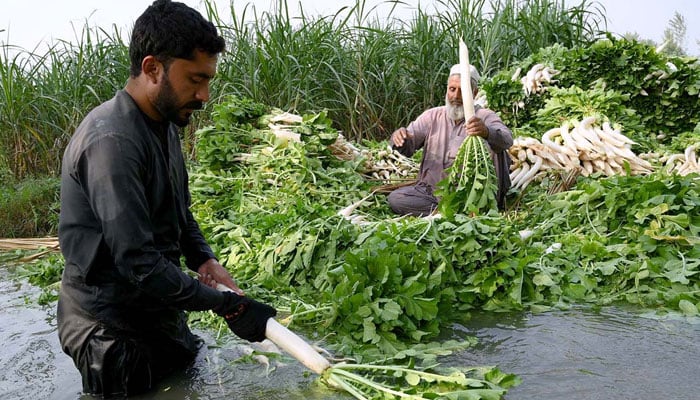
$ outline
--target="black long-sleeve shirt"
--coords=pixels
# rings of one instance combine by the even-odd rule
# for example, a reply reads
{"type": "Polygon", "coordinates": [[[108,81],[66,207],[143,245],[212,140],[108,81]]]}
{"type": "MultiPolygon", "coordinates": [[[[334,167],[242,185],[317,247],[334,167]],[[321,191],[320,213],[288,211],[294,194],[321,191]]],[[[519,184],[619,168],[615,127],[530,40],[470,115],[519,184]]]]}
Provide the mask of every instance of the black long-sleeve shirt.
{"type": "MultiPolygon", "coordinates": [[[[128,93],[122,90],[113,98],[91,111],[77,129],[64,153],[61,177],[61,206],[58,231],[60,246],[66,262],[63,278],[63,289],[90,317],[121,329],[167,331],[167,315],[180,310],[205,310],[222,304],[223,297],[219,292],[202,284],[185,273],[180,267],[180,257],[184,256],[187,266],[194,271],[205,261],[214,257],[189,209],[190,201],[188,178],[177,129],[173,124],[160,125],[143,114],[128,93]]],[[[173,340],[187,333],[172,331],[173,340]]]]}

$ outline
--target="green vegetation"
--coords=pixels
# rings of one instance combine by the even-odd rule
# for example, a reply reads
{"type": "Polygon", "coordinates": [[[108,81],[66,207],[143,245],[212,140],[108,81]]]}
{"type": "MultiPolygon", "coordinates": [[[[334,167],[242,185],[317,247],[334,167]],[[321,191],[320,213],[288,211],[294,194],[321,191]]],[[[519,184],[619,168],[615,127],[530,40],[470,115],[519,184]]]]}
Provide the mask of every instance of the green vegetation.
{"type": "MultiPolygon", "coordinates": [[[[670,56],[655,52],[654,48],[640,43],[608,37],[588,47],[567,48],[557,45],[543,48],[495,75],[482,86],[487,93],[490,107],[498,111],[506,124],[525,135],[538,137],[548,129],[561,125],[563,118],[579,118],[584,115],[602,115],[624,127],[624,133],[639,144],[637,152],[649,151],[663,145],[669,145],[676,136],[693,131],[700,122],[700,65],[696,58],[670,56]],[[537,63],[543,63],[561,72],[553,77],[557,82],[540,93],[525,95],[520,80],[537,63]]],[[[684,148],[672,148],[682,152],[684,148]]]]}
{"type": "Polygon", "coordinates": [[[56,176],[60,173],[60,163],[63,151],[76,127],[90,109],[113,96],[116,90],[123,87],[128,76],[128,49],[118,30],[110,34],[103,30],[84,27],[79,43],[60,41],[53,44],[45,54],[35,54],[6,44],[0,50],[0,141],[5,144],[0,148],[0,169],[9,170],[14,178],[20,180],[28,177],[45,175],[56,176]]]}
{"type": "MultiPolygon", "coordinates": [[[[338,212],[371,192],[371,185],[356,171],[360,163],[336,159],[320,140],[327,130],[321,123],[312,130],[322,136],[307,135],[299,143],[279,139],[272,130],[254,127],[259,115],[251,115],[249,120],[215,119],[216,129],[201,130],[210,140],[198,142],[198,152],[209,154],[221,149],[206,146],[247,128],[250,145],[240,149],[224,148],[228,163],[210,157],[215,163],[201,161],[193,169],[191,186],[197,218],[223,262],[244,285],[284,296],[294,326],[303,327],[311,321],[320,335],[335,334],[327,340],[340,351],[371,359],[386,357],[419,342],[434,340],[446,325],[467,315],[472,308],[500,311],[531,309],[539,310],[579,303],[604,305],[622,301],[669,312],[683,313],[700,303],[698,278],[700,194],[697,173],[684,176],[656,173],[645,176],[580,177],[575,190],[553,195],[546,194],[546,185],[530,187],[518,204],[506,213],[469,217],[460,212],[440,219],[392,218],[383,196],[375,195],[355,211],[366,217],[362,223],[353,223],[338,212]]],[[[248,103],[232,97],[226,108],[235,109],[248,103]]],[[[307,121],[290,129],[299,132],[309,131],[307,121]]],[[[307,115],[305,121],[319,120],[307,115]]]]}
{"type": "MultiPolygon", "coordinates": [[[[378,21],[363,0],[330,16],[294,18],[288,14],[286,1],[280,0],[275,13],[265,12],[258,15],[251,6],[241,14],[222,15],[208,2],[210,18],[218,24],[230,50],[220,59],[219,74],[212,88],[212,100],[201,116],[206,119],[213,106],[232,94],[291,111],[328,110],[328,115],[348,139],[384,139],[397,126],[405,125],[422,110],[442,103],[449,66],[457,62],[457,42],[461,35],[473,51],[472,61],[485,76],[531,54],[541,47],[559,43],[565,46],[588,45],[605,26],[604,17],[594,2],[582,1],[579,5],[567,6],[556,0],[521,1],[505,0],[491,2],[442,0],[438,2],[439,14],[432,16],[419,8],[411,19],[378,21]]],[[[0,141],[6,144],[0,148],[0,170],[8,169],[17,180],[32,176],[57,175],[63,148],[85,113],[123,87],[128,76],[127,39],[117,30],[95,29],[85,26],[77,43],[62,41],[56,43],[44,54],[36,54],[5,44],[0,51],[0,141]]],[[[192,133],[207,122],[200,121],[185,132],[185,146],[189,154],[193,147],[192,133]]]]}
{"type": "Polygon", "coordinates": [[[7,183],[0,184],[0,237],[5,238],[34,237],[41,237],[55,235],[58,221],[58,207],[59,180],[55,177],[27,179],[15,184],[9,178],[7,183]]]}
{"type": "MultiPolygon", "coordinates": [[[[234,15],[233,26],[221,27],[232,49],[223,58],[206,116],[185,133],[185,150],[192,155],[190,170],[193,212],[218,257],[250,295],[274,304],[291,327],[319,338],[339,354],[351,356],[364,365],[400,360],[413,367],[414,358],[449,351],[435,343],[448,325],[469,317],[470,310],[539,311],[584,303],[600,306],[623,302],[653,309],[657,313],[696,318],[700,311],[700,194],[698,174],[674,175],[662,170],[643,176],[579,177],[572,189],[551,195],[547,189],[557,186],[557,175],[509,195],[514,201],[506,212],[472,216],[457,212],[438,218],[395,218],[384,199],[361,173],[364,163],[386,148],[386,135],[428,107],[443,103],[447,67],[456,61],[456,41],[462,34],[486,77],[483,84],[490,105],[520,135],[538,135],[566,120],[594,114],[620,125],[638,144],[633,150],[679,151],[698,142],[700,127],[700,69],[696,59],[667,56],[637,42],[608,38],[591,43],[604,17],[588,2],[567,10],[557,1],[503,2],[491,13],[482,13],[485,1],[439,2],[451,11],[430,17],[419,9],[412,20],[383,23],[368,18],[362,2],[333,16],[292,22],[282,2],[278,14],[262,13],[248,23],[244,15],[234,15]],[[537,62],[558,69],[557,84],[527,97],[515,70],[522,76],[537,62]],[[337,158],[331,144],[340,131],[363,151],[355,159],[337,158]],[[302,116],[280,136],[267,124],[286,109],[302,116]],[[367,197],[353,213],[363,219],[349,219],[338,211],[367,197]]],[[[60,149],[82,114],[123,85],[118,79],[72,103],[34,81],[46,67],[34,68],[4,54],[3,93],[19,93],[47,118],[20,119],[21,112],[0,113],[0,138],[11,145],[4,149],[0,173],[10,181],[43,172],[56,173],[60,149]],[[51,108],[61,104],[74,111],[68,123],[66,109],[51,108]],[[41,140],[33,141],[31,132],[40,132],[41,140]],[[43,120],[43,130],[29,127],[43,120]]],[[[33,189],[24,198],[42,198],[32,209],[50,209],[58,186],[54,179],[4,187],[2,201],[15,201],[24,184],[33,189]]],[[[60,257],[26,266],[22,275],[47,288],[46,301],[50,301],[61,269],[60,257]]],[[[383,386],[432,391],[420,375],[409,370],[389,371],[383,386]]],[[[104,58],[125,49],[116,33],[95,45],[104,58]]],[[[212,313],[190,313],[191,320],[226,329],[212,313]]],[[[510,375],[504,382],[493,376],[504,387],[516,382],[510,375]]],[[[66,52],[64,63],[71,65],[73,56],[66,52]]],[[[213,19],[221,21],[215,9],[209,9],[213,19]]]]}

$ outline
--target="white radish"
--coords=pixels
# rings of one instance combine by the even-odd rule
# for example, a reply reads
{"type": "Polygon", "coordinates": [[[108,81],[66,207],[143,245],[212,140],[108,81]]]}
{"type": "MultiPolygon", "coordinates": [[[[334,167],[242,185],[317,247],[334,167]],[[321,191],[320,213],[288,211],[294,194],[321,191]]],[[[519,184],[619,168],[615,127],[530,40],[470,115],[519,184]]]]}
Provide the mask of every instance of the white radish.
{"type": "Polygon", "coordinates": [[[459,48],[460,74],[461,84],[461,89],[463,104],[465,121],[467,121],[475,114],[474,105],[473,94],[471,86],[470,66],[469,59],[468,48],[460,37],[459,48]]]}
{"type": "Polygon", "coordinates": [[[265,334],[267,338],[296,359],[312,371],[320,375],[331,366],[329,361],[320,354],[311,346],[305,341],[297,335],[289,330],[285,327],[277,322],[274,318],[270,318],[267,323],[265,334]]]}
{"type": "Polygon", "coordinates": [[[603,141],[611,144],[618,147],[624,147],[629,141],[620,140],[619,136],[622,136],[622,134],[618,132],[616,133],[607,121],[602,124],[603,135],[599,135],[603,141]]]}
{"type": "Polygon", "coordinates": [[[520,149],[517,153],[517,160],[523,162],[521,161],[525,161],[527,158],[527,153],[524,149],[520,149]]]}
{"type": "Polygon", "coordinates": [[[684,152],[685,157],[686,159],[686,163],[690,163],[690,164],[693,168],[697,170],[699,168],[696,155],[696,149],[699,145],[697,143],[696,145],[692,145],[687,147],[684,152]]]}
{"type": "MultiPolygon", "coordinates": [[[[300,337],[279,323],[273,318],[269,318],[266,327],[265,336],[276,345],[299,361],[305,366],[314,372],[320,375],[331,366],[329,361],[321,355],[310,345],[300,337]]],[[[231,289],[219,283],[216,290],[223,291],[232,291],[231,289]]]]}
{"type": "Polygon", "coordinates": [[[636,142],[635,142],[623,134],[621,132],[619,129],[614,129],[610,128],[612,129],[606,131],[610,136],[612,139],[623,142],[631,146],[636,144],[636,142]]]}
{"type": "Polygon", "coordinates": [[[517,189],[520,185],[522,181],[523,176],[526,175],[530,168],[530,164],[523,164],[521,168],[519,173],[514,177],[513,176],[512,181],[513,187],[517,189]]]}
{"type": "Polygon", "coordinates": [[[553,150],[557,153],[562,153],[573,157],[578,156],[576,152],[570,149],[555,142],[553,138],[556,136],[561,136],[562,127],[556,127],[558,128],[553,128],[545,132],[542,137],[542,143],[553,150]]]}
{"type": "Polygon", "coordinates": [[[583,125],[582,122],[579,127],[578,132],[594,146],[599,148],[602,144],[601,141],[597,134],[594,130],[592,126],[588,125],[583,125]]]}
{"type": "Polygon", "coordinates": [[[520,187],[521,190],[526,188],[528,184],[532,181],[536,173],[539,172],[540,168],[542,165],[542,158],[538,158],[535,163],[523,177],[522,176],[520,187]]]}
{"type": "Polygon", "coordinates": [[[582,175],[587,176],[593,174],[594,170],[592,163],[589,161],[583,161],[582,164],[583,169],[582,170],[582,175]]]}
{"type": "Polygon", "coordinates": [[[590,127],[596,121],[596,117],[594,116],[584,117],[580,122],[579,125],[580,129],[581,127],[586,129],[590,127]]]}
{"type": "Polygon", "coordinates": [[[516,176],[522,171],[523,166],[522,165],[510,172],[509,177],[511,181],[512,185],[513,183],[514,185],[516,176]]]}
{"type": "Polygon", "coordinates": [[[564,141],[564,146],[568,149],[573,153],[573,157],[578,157],[578,150],[574,142],[569,133],[569,125],[566,121],[561,127],[560,134],[564,141]]]}
{"type": "Polygon", "coordinates": [[[513,81],[517,81],[519,77],[522,70],[522,68],[518,67],[513,75],[512,74],[511,80],[513,81]]]}
{"type": "Polygon", "coordinates": [[[604,172],[606,176],[611,176],[615,175],[615,172],[609,163],[605,162],[603,166],[603,172],[604,172]]]}
{"type": "Polygon", "coordinates": [[[591,161],[596,171],[604,171],[605,169],[605,165],[608,165],[601,159],[596,159],[591,161]]]}
{"type": "Polygon", "coordinates": [[[578,150],[591,151],[593,150],[593,146],[581,132],[580,126],[571,131],[570,136],[575,145],[578,150]]]}
{"type": "Polygon", "coordinates": [[[342,216],[346,219],[350,220],[353,212],[356,209],[361,205],[375,193],[373,192],[372,192],[366,196],[358,201],[342,209],[338,212],[338,215],[342,216]]]}

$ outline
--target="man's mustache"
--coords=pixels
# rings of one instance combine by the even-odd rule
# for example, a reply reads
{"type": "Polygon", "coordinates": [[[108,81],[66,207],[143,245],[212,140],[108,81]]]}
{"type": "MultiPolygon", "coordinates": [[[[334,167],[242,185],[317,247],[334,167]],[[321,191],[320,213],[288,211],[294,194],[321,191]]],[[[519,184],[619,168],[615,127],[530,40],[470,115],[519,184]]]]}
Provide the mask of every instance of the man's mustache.
{"type": "Polygon", "coordinates": [[[203,108],[203,102],[199,101],[193,101],[195,102],[190,102],[186,104],[183,108],[194,110],[199,110],[203,108]]]}

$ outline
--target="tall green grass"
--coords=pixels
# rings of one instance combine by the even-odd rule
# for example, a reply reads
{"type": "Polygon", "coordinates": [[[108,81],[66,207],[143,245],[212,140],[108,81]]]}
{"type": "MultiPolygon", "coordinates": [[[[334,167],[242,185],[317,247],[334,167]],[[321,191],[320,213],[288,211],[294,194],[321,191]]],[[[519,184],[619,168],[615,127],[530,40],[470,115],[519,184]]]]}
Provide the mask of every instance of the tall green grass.
{"type": "MultiPolygon", "coordinates": [[[[318,111],[325,108],[346,137],[356,140],[385,138],[397,127],[406,124],[425,109],[443,103],[448,67],[457,62],[457,44],[460,37],[468,44],[472,61],[486,77],[543,47],[556,43],[569,47],[590,44],[606,29],[604,11],[598,3],[584,0],[573,6],[567,6],[563,0],[437,0],[434,9],[417,8],[409,18],[395,16],[393,11],[381,16],[363,0],[327,16],[308,16],[302,8],[300,17],[291,16],[286,0],[277,0],[273,11],[259,12],[250,4],[238,13],[234,8],[219,10],[211,3],[206,4],[209,18],[217,24],[227,41],[228,50],[221,58],[208,109],[224,96],[234,94],[292,111],[318,111]]],[[[115,91],[123,87],[128,77],[128,42],[116,28],[111,31],[86,26],[76,43],[60,40],[42,55],[4,45],[0,53],[0,170],[9,170],[14,178],[58,174],[63,149],[78,123],[91,108],[112,96],[115,91]]],[[[185,133],[185,146],[190,148],[194,129],[206,122],[206,109],[185,133]]],[[[399,6],[400,0],[387,0],[388,5],[399,6]]]]}
{"type": "Polygon", "coordinates": [[[37,178],[25,179],[18,183],[7,182],[0,183],[0,238],[35,237],[42,237],[56,234],[58,221],[59,181],[55,176],[46,178],[37,178]]]}
{"type": "Polygon", "coordinates": [[[102,29],[85,26],[76,43],[63,40],[53,43],[46,52],[39,54],[6,45],[0,50],[0,139],[4,144],[0,149],[0,161],[18,179],[36,175],[58,175],[63,150],[76,127],[89,110],[112,96],[117,88],[123,87],[128,76],[128,47],[117,28],[111,33],[102,29]]]}

